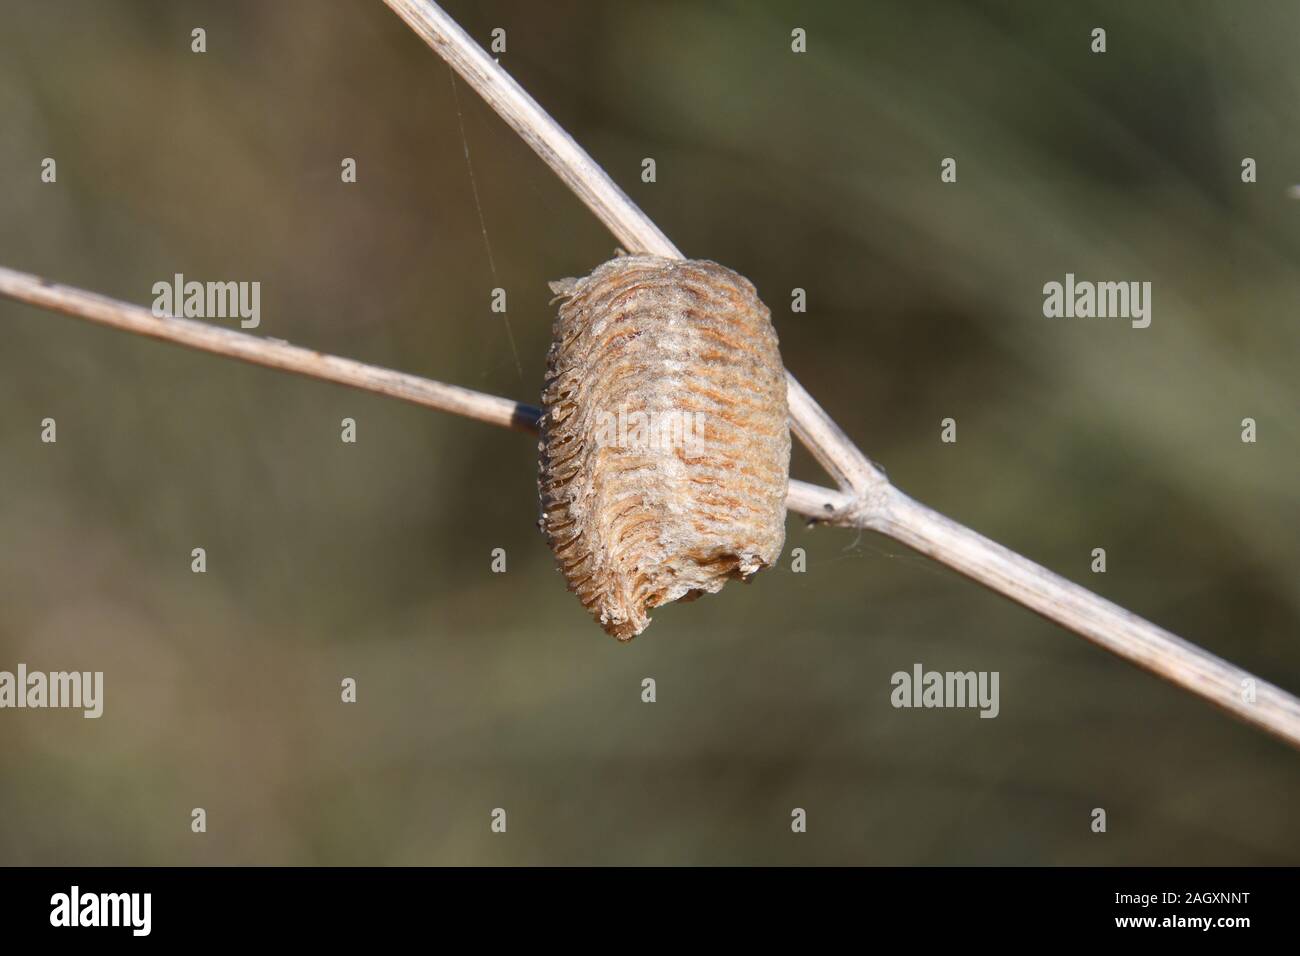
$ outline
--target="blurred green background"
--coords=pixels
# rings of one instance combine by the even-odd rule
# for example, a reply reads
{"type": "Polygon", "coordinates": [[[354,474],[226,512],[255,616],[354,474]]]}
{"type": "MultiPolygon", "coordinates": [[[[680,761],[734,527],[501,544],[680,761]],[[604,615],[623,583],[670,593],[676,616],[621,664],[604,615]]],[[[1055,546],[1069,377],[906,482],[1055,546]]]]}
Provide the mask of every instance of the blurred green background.
{"type": "MultiPolygon", "coordinates": [[[[0,711],[0,864],[1300,863],[1300,759],[1295,752],[880,537],[789,522],[783,566],[697,603],[660,609],[649,631],[626,647],[601,633],[567,592],[537,529],[535,441],[392,401],[180,349],[0,300],[0,668],[105,670],[105,713],[0,711]],[[913,665],[1001,672],[1001,714],[890,708],[890,675],[913,665]],[[342,677],[358,679],[358,703],[339,702],[342,677]],[[339,442],[341,418],[357,419],[358,444],[339,442]],[[790,833],[791,807],[808,810],[808,833],[790,833]],[[190,808],[207,809],[208,833],[190,833],[190,808]],[[208,573],[190,573],[191,548],[207,548],[208,573]],[[492,808],[508,810],[508,834],[489,832],[492,808]],[[58,444],[38,441],[45,416],[58,420],[58,444]],[[807,549],[807,573],[790,572],[790,548],[807,549]],[[1091,808],[1107,809],[1108,833],[1090,832],[1091,808]],[[657,679],[658,703],[639,700],[645,676],[657,679]],[[489,572],[496,547],[507,549],[508,573],[489,572]]],[[[447,8],[485,45],[495,26],[508,31],[503,62],[686,252],[742,271],[771,305],[787,364],[902,489],[932,506],[1283,687],[1299,691],[1300,207],[1286,192],[1300,177],[1295,3],[534,3],[450,1],[447,8]],[[1043,318],[1041,286],[1065,276],[1153,282],[1153,324],[1043,318]],[[1109,573],[1089,573],[1092,548],[1107,548],[1109,573]],[[939,162],[957,158],[958,183],[940,184],[939,162]],[[1094,26],[1108,29],[1108,53],[1089,52],[1094,26]],[[791,28],[807,29],[808,53],[790,53],[791,28]],[[791,288],[807,289],[808,313],[790,313],[791,288]],[[940,443],[939,421],[957,419],[958,443],[940,443]],[[1244,416],[1258,420],[1258,444],[1239,441],[1244,416]],[[1258,160],[1258,183],[1239,181],[1244,156],[1258,160]],[[641,158],[656,158],[658,182],[640,182],[641,158]]],[[[0,264],[148,305],[152,283],[172,277],[262,281],[262,334],[535,403],[552,319],[546,280],[588,273],[617,243],[497,117],[380,2],[9,1],[0,33],[0,264]],[[509,290],[508,326],[488,308],[493,286],[509,290]],[[340,183],[341,158],[357,158],[359,183],[340,183]],[[58,160],[58,184],[38,181],[45,156],[58,160]],[[190,30],[202,26],[209,52],[190,53],[190,30]]],[[[796,476],[824,480],[801,451],[796,476]]]]}

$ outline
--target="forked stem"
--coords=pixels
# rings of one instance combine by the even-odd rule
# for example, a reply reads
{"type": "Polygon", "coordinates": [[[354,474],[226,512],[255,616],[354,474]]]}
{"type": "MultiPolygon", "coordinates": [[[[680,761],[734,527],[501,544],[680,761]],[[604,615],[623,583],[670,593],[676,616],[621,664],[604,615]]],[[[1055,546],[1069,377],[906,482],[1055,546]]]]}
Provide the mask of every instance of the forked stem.
{"type": "MultiPolygon", "coordinates": [[[[899,541],[1078,634],[1102,648],[1155,674],[1300,749],[1300,699],[1164,630],[916,502],[894,488],[788,373],[792,428],[841,487],[839,491],[791,480],[787,498],[788,510],[832,525],[872,529],[899,541]]],[[[535,432],[538,409],[518,402],[195,321],[153,315],[148,309],[0,267],[0,295],[114,328],[293,373],[329,381],[524,432],[535,432]]],[[[677,250],[577,144],[435,5],[427,0],[385,0],[520,132],[629,249],[679,257],[677,250]]]]}
{"type": "MultiPolygon", "coordinates": [[[[1094,643],[1157,674],[1294,745],[1300,746],[1300,700],[1064,579],[918,503],[885,483],[866,498],[792,479],[787,494],[787,510],[823,523],[874,530],[888,535],[1078,633],[1094,643]],[[1246,703],[1246,689],[1254,690],[1254,703],[1246,703]]],[[[192,320],[156,316],[148,309],[0,266],[0,295],[112,328],[299,375],[324,380],[522,432],[536,433],[540,409],[523,403],[192,320]]]]}

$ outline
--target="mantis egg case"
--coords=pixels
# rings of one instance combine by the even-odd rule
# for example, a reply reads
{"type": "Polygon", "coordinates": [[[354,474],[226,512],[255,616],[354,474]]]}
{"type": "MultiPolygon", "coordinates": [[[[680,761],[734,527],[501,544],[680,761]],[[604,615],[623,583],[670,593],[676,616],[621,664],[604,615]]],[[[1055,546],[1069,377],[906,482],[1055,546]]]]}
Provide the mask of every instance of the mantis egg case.
{"type": "Polygon", "coordinates": [[[774,562],[782,550],[790,452],[785,373],[770,315],[748,280],[716,263],[640,255],[619,257],[598,267],[589,277],[552,284],[562,299],[548,356],[541,426],[539,487],[542,529],[571,589],[607,632],[625,642],[647,628],[650,608],[720,590],[729,578],[746,579],[774,562]]]}

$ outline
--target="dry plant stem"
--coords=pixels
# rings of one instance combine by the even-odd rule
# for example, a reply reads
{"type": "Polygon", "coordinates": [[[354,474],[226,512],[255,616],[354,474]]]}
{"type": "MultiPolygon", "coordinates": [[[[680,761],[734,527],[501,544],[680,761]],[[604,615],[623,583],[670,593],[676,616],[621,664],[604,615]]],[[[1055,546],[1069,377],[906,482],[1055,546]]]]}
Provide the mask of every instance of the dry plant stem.
{"type": "Polygon", "coordinates": [[[1094,644],[1212,702],[1237,717],[1300,747],[1300,700],[1285,691],[1102,598],[919,503],[891,487],[881,509],[866,522],[867,526],[899,541],[1077,633],[1094,644]]]}
{"type": "Polygon", "coordinates": [[[458,72],[550,166],[614,234],[628,245],[629,251],[642,251],[670,258],[683,258],[677,248],[604,172],[586,152],[478,45],[436,4],[401,0],[385,0],[406,24],[458,72]]]}
{"type": "MultiPolygon", "coordinates": [[[[867,499],[791,479],[787,494],[787,510],[828,524],[874,530],[894,538],[1076,632],[1101,647],[1148,670],[1300,748],[1300,700],[1099,597],[916,502],[886,484],[867,499]],[[1255,703],[1245,703],[1241,694],[1247,680],[1254,682],[1255,703]]],[[[541,410],[518,402],[190,320],[155,316],[145,308],[0,267],[0,295],[103,325],[259,365],[329,381],[519,431],[535,434],[541,410]]]]}
{"type": "MultiPolygon", "coordinates": [[[[1109,651],[1155,673],[1300,748],[1300,703],[1297,699],[942,516],[899,493],[787,371],[789,410],[793,431],[843,490],[840,494],[792,482],[787,507],[839,525],[872,528],[906,544],[1047,617],[1109,651]],[[1255,701],[1246,701],[1246,679],[1254,681],[1255,701]]],[[[683,257],[667,237],[525,90],[432,0],[384,0],[410,27],[450,64],[535,151],[631,252],[683,257]]]]}
{"type": "Polygon", "coordinates": [[[538,410],[513,401],[296,346],[276,340],[262,338],[187,319],[155,316],[149,309],[71,287],[55,284],[36,276],[0,267],[0,295],[115,328],[264,366],[354,387],[492,424],[534,432],[538,410]]]}
{"type": "Polygon", "coordinates": [[[883,472],[874,466],[794,377],[786,371],[787,395],[792,431],[809,450],[818,462],[835,480],[839,487],[868,502],[888,488],[888,481],[883,472]]]}

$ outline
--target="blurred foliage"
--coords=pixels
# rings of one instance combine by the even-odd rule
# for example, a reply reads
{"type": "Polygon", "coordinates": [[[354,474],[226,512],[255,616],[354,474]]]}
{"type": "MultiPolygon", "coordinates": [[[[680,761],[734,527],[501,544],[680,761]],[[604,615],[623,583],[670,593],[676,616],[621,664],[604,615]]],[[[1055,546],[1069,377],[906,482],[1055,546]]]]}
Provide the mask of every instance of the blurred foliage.
{"type": "MultiPolygon", "coordinates": [[[[0,668],[104,669],[107,713],[97,722],[66,712],[0,712],[0,863],[1300,863],[1300,765],[1294,752],[883,539],[790,522],[788,545],[808,550],[807,574],[778,569],[694,604],[667,608],[630,647],[605,637],[567,593],[535,526],[535,446],[529,439],[386,400],[122,335],[0,301],[0,668]],[[929,668],[1001,671],[1002,715],[891,709],[889,675],[919,661],[929,668]],[[342,676],[359,679],[358,704],[338,702],[342,676]],[[808,808],[809,833],[790,835],[791,807],[808,808]],[[58,419],[58,445],[37,441],[44,416],[58,419]],[[508,549],[508,574],[488,573],[492,548],[508,549]],[[488,832],[495,806],[510,812],[507,836],[488,832]],[[338,441],[343,416],[360,423],[356,446],[338,441]],[[208,809],[209,834],[189,833],[194,806],[208,809]],[[1109,833],[1089,832],[1091,808],[1108,809],[1109,833]],[[640,703],[641,677],[657,678],[658,704],[640,703]],[[208,574],[189,572],[194,546],[208,549],[208,574]]],[[[505,64],[690,255],[717,259],[749,276],[772,307],[788,365],[903,490],[1286,688],[1300,689],[1298,504],[1300,208],[1285,192],[1300,172],[1295,3],[556,3],[448,2],[476,38],[507,29],[505,64]],[[1041,286],[1065,275],[1153,282],[1154,324],[1043,319],[1041,286]],[[789,289],[808,289],[809,313],[790,314],[789,289]],[[938,182],[942,157],[958,158],[958,184],[938,182]],[[789,53],[791,27],[808,29],[808,54],[789,53]],[[938,442],[943,416],[958,419],[958,444],[938,442]],[[1106,547],[1109,573],[1089,574],[1089,552],[1106,547]],[[1089,30],[1108,29],[1108,53],[1089,53],[1089,30]],[[1241,157],[1258,160],[1259,183],[1240,183],[1241,157]],[[1259,421],[1258,445],[1239,442],[1244,416],[1259,421]],[[658,183],[639,181],[642,157],[657,158],[658,183]]],[[[5,4],[0,57],[0,263],[140,303],[169,276],[262,281],[262,334],[535,402],[552,318],[546,280],[587,273],[616,243],[499,120],[380,2],[65,0],[5,4]],[[509,289],[509,330],[488,308],[492,286],[509,289]],[[358,158],[359,184],[339,183],[341,157],[358,158]],[[42,157],[58,158],[58,185],[38,183],[42,157]],[[192,27],[207,29],[208,53],[190,53],[192,27]]]]}

